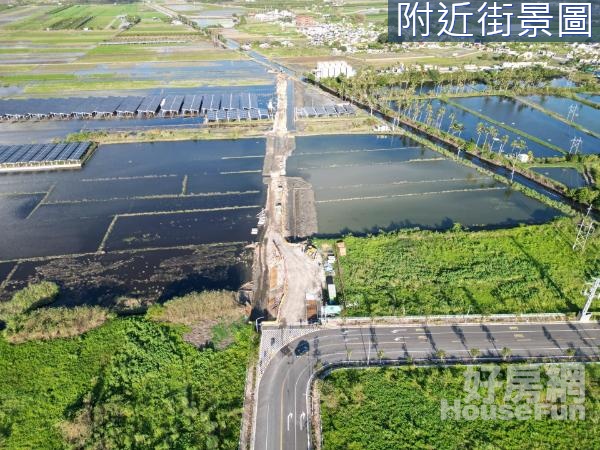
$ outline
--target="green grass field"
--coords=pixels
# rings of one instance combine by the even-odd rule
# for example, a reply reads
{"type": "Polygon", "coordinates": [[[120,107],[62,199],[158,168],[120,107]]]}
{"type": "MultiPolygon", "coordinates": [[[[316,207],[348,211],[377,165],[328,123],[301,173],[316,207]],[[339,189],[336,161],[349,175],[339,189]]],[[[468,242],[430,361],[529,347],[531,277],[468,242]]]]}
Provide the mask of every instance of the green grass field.
{"type": "MultiPolygon", "coordinates": [[[[79,337],[42,342],[33,341],[13,346],[0,336],[0,449],[121,448],[145,448],[166,449],[205,448],[236,449],[238,444],[246,366],[254,347],[252,329],[244,326],[232,330],[232,343],[224,350],[199,350],[182,340],[183,329],[158,323],[140,317],[114,320],[79,337]]],[[[217,330],[222,340],[222,327],[217,330]]]]}
{"type": "Polygon", "coordinates": [[[577,312],[585,302],[581,292],[583,284],[600,271],[600,237],[596,234],[590,241],[584,253],[571,250],[576,232],[575,222],[570,219],[561,219],[549,224],[491,231],[469,232],[460,231],[439,233],[424,231],[412,232],[404,231],[368,237],[346,237],[347,256],[339,258],[342,277],[337,276],[336,283],[347,308],[346,313],[350,316],[413,315],[428,314],[577,312]]]}
{"type": "MultiPolygon", "coordinates": [[[[441,420],[441,400],[446,399],[451,405],[455,399],[465,400],[463,367],[443,368],[416,368],[349,370],[341,370],[333,373],[322,382],[321,397],[323,440],[323,450],[452,449],[567,449],[571,448],[592,449],[600,442],[600,429],[597,425],[600,420],[600,364],[586,365],[585,420],[551,420],[546,417],[540,420],[441,420]]],[[[497,390],[496,404],[503,404],[503,388],[497,390]]],[[[486,396],[482,382],[481,395],[486,396]]],[[[540,375],[546,376],[543,368],[540,375]]]]}
{"type": "Polygon", "coordinates": [[[5,28],[22,31],[31,30],[43,30],[48,29],[55,30],[78,29],[88,28],[92,30],[104,30],[112,27],[117,28],[120,21],[116,18],[121,15],[156,15],[161,15],[140,3],[123,3],[121,4],[104,4],[68,5],[51,8],[41,8],[29,17],[15,22],[5,28]]]}

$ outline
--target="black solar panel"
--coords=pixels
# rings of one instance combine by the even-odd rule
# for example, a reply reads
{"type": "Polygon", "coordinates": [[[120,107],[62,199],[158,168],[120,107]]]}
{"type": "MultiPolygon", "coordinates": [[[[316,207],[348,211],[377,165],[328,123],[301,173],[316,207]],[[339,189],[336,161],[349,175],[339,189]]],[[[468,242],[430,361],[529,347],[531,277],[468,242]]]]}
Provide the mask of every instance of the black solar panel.
{"type": "Polygon", "coordinates": [[[232,108],[231,98],[231,94],[222,94],[221,96],[220,109],[227,110],[232,108]]]}
{"type": "Polygon", "coordinates": [[[64,106],[65,110],[68,110],[68,115],[74,114],[75,115],[89,115],[93,114],[95,106],[101,102],[101,98],[95,97],[91,97],[89,98],[67,99],[68,100],[64,106]]]}
{"type": "Polygon", "coordinates": [[[123,114],[135,114],[143,99],[144,98],[138,97],[125,97],[119,105],[116,112],[123,114]]]}
{"type": "Polygon", "coordinates": [[[199,113],[202,105],[203,95],[185,95],[182,107],[182,112],[187,113],[199,113]]]}
{"type": "Polygon", "coordinates": [[[25,160],[25,162],[29,161],[33,162],[37,162],[42,161],[49,152],[54,148],[56,144],[45,144],[39,152],[32,156],[29,160],[25,160]]]}
{"type": "Polygon", "coordinates": [[[246,93],[242,93],[244,94],[240,94],[240,107],[241,109],[245,109],[247,110],[251,108],[250,94],[246,93]]]}
{"type": "Polygon", "coordinates": [[[1,146],[3,147],[0,151],[0,163],[4,162],[8,159],[16,152],[20,149],[20,146],[14,145],[12,146],[1,146]]]}
{"type": "Polygon", "coordinates": [[[250,108],[257,108],[259,107],[257,95],[252,93],[251,95],[250,93],[250,108]]]}
{"type": "Polygon", "coordinates": [[[141,103],[137,109],[138,113],[149,114],[155,114],[158,110],[162,101],[162,97],[158,96],[150,96],[144,98],[141,103]]]}
{"type": "Polygon", "coordinates": [[[184,97],[180,95],[176,95],[174,96],[167,96],[163,101],[161,108],[162,111],[167,112],[173,114],[173,113],[177,114],[180,110],[183,103],[184,97]]]}
{"type": "Polygon", "coordinates": [[[88,150],[90,146],[90,142],[81,142],[67,160],[72,161],[77,161],[81,160],[83,156],[88,150]]]}
{"type": "Polygon", "coordinates": [[[237,109],[232,109],[227,111],[227,120],[239,120],[239,116],[238,111],[237,109]]]}
{"type": "Polygon", "coordinates": [[[108,97],[104,99],[101,108],[102,109],[97,112],[102,113],[109,114],[113,115],[121,102],[122,99],[119,97],[108,97]]]}
{"type": "Polygon", "coordinates": [[[57,157],[62,150],[64,148],[61,146],[65,144],[58,144],[54,146],[54,148],[41,160],[46,161],[53,161],[57,159],[57,157]]]}
{"type": "Polygon", "coordinates": [[[61,161],[66,161],[76,148],[77,148],[78,144],[77,143],[63,144],[58,144],[60,145],[62,149],[58,154],[56,158],[56,160],[61,161]]]}
{"type": "Polygon", "coordinates": [[[27,161],[40,150],[45,145],[41,144],[37,144],[35,145],[28,145],[18,146],[20,147],[18,151],[14,153],[11,157],[6,160],[6,163],[14,163],[23,161],[27,161]]]}

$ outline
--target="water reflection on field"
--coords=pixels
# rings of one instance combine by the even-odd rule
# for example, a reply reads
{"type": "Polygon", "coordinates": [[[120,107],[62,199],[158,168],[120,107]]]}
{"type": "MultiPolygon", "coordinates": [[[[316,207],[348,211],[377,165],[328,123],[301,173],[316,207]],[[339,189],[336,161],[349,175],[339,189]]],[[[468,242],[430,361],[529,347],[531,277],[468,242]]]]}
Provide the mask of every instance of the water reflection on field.
{"type": "Polygon", "coordinates": [[[296,140],[296,149],[288,162],[287,172],[291,176],[301,176],[313,185],[316,199],[319,235],[338,235],[342,233],[365,233],[411,227],[430,229],[447,229],[457,222],[470,227],[492,227],[511,226],[521,223],[534,223],[545,222],[558,215],[557,211],[478,172],[448,159],[433,151],[423,148],[407,138],[369,135],[339,135],[324,137],[301,137],[296,140]]]}
{"type": "Polygon", "coordinates": [[[575,137],[581,137],[583,141],[581,152],[587,154],[600,153],[600,139],[584,133],[569,125],[521,102],[509,98],[496,96],[488,96],[484,97],[476,97],[453,99],[456,103],[525,132],[557,146],[568,152],[571,140],[575,137]]]}
{"type": "Polygon", "coordinates": [[[569,188],[580,188],[586,186],[587,184],[582,174],[576,168],[554,167],[533,167],[530,169],[549,178],[557,181],[563,184],[569,188]]]}
{"type": "Polygon", "coordinates": [[[265,146],[263,139],[167,142],[100,146],[88,164],[80,171],[0,176],[0,244],[0,283],[10,275],[4,294],[31,280],[53,279],[65,287],[64,302],[82,302],[90,292],[103,292],[101,302],[111,302],[117,294],[138,295],[155,299],[181,286],[185,290],[221,287],[237,288],[243,278],[242,266],[243,247],[254,239],[250,230],[258,224],[256,217],[264,203],[264,192],[261,172],[265,146]]]}

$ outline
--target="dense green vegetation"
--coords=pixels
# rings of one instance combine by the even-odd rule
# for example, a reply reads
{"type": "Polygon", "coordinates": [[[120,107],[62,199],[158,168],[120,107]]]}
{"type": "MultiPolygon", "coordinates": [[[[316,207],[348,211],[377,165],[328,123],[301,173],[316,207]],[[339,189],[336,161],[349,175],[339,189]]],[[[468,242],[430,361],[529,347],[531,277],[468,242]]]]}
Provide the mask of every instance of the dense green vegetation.
{"type": "MultiPolygon", "coordinates": [[[[445,399],[452,403],[454,399],[465,400],[463,367],[445,368],[421,368],[346,370],[333,372],[322,384],[321,404],[324,450],[453,449],[535,449],[546,448],[565,449],[569,448],[592,449],[600,442],[600,429],[597,425],[600,419],[600,364],[586,365],[586,420],[568,421],[544,419],[520,421],[482,420],[441,420],[441,399],[445,399]]],[[[500,388],[495,401],[501,404],[504,391],[500,388]]]]}
{"type": "Polygon", "coordinates": [[[231,309],[222,316],[217,314],[208,330],[215,344],[200,350],[184,341],[183,335],[202,322],[200,316],[187,327],[180,324],[188,319],[176,313],[192,311],[199,298],[223,298],[227,293],[217,293],[214,297],[192,295],[173,301],[175,306],[152,310],[152,320],[146,317],[114,318],[100,326],[110,316],[102,309],[35,308],[54,291],[49,283],[32,287],[15,297],[19,306],[13,306],[15,320],[10,322],[7,337],[15,341],[29,340],[19,344],[9,343],[4,337],[0,338],[0,448],[13,449],[111,448],[166,449],[235,449],[238,443],[246,366],[255,347],[252,327],[241,324],[237,313],[233,324],[231,309]],[[64,339],[47,339],[64,337],[68,331],[84,334],[64,339]],[[86,323],[99,327],[89,332],[86,323]],[[23,332],[28,339],[20,339],[23,332]]]}
{"type": "Polygon", "coordinates": [[[577,312],[583,304],[581,286],[600,270],[600,236],[591,237],[585,252],[574,252],[571,247],[575,238],[576,224],[572,219],[561,219],[549,224],[490,231],[466,232],[455,226],[456,230],[442,233],[423,231],[401,231],[366,237],[345,237],[347,256],[339,258],[340,276],[336,277],[337,286],[349,316],[366,316],[416,314],[577,312]]]}

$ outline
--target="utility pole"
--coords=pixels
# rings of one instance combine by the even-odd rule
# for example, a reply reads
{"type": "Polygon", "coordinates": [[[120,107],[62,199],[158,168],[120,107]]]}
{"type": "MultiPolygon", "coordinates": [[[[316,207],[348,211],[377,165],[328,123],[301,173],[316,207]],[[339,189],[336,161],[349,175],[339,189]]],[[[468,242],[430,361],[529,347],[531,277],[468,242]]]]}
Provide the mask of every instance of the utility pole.
{"type": "Polygon", "coordinates": [[[574,122],[576,116],[577,118],[578,114],[578,106],[577,104],[573,104],[569,106],[569,111],[567,116],[567,120],[574,122]]]}
{"type": "Polygon", "coordinates": [[[585,283],[590,286],[588,289],[583,291],[583,295],[587,297],[586,303],[583,309],[578,316],[578,320],[581,322],[589,322],[591,315],[588,311],[594,299],[600,299],[600,277],[596,277],[591,283],[585,283]]]}
{"type": "Polygon", "coordinates": [[[580,137],[575,137],[569,142],[571,143],[569,153],[570,154],[576,155],[580,151],[582,142],[582,138],[580,137]]]}
{"type": "Polygon", "coordinates": [[[574,251],[578,249],[585,250],[585,247],[590,236],[594,233],[595,223],[593,219],[590,215],[592,209],[592,205],[590,203],[586,214],[579,225],[577,234],[576,239],[574,243],[572,248],[574,251]]]}

